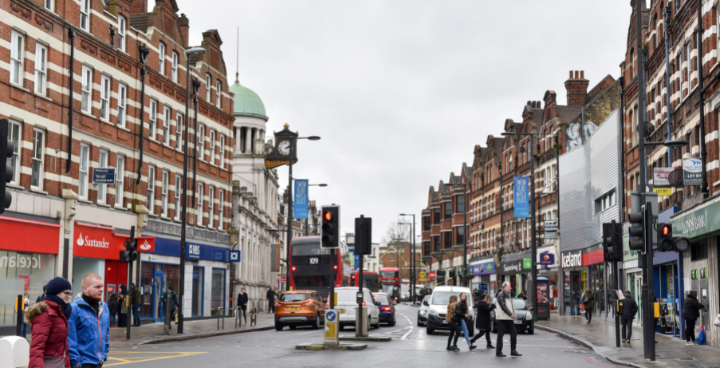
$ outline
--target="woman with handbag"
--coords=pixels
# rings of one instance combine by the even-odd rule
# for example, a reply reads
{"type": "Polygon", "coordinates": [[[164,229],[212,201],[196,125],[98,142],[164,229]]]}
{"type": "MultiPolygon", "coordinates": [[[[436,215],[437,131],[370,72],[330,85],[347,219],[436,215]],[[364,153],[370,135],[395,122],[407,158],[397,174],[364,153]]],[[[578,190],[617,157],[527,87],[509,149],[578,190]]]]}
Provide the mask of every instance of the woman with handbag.
{"type": "Polygon", "coordinates": [[[697,345],[695,335],[695,325],[697,320],[700,316],[700,309],[704,309],[704,305],[697,300],[697,295],[696,291],[692,290],[688,293],[684,303],[683,310],[681,316],[685,319],[686,331],[686,345],[697,345]]]}
{"type": "Polygon", "coordinates": [[[456,346],[460,331],[458,326],[455,312],[458,299],[456,295],[451,295],[449,299],[445,321],[448,325],[450,329],[450,333],[448,338],[448,342],[446,350],[451,351],[459,351],[459,348],[456,346]]]}
{"type": "Polygon", "coordinates": [[[468,314],[469,308],[467,298],[467,294],[461,292],[460,299],[457,303],[455,309],[455,316],[457,319],[457,323],[464,333],[464,336],[469,347],[469,350],[473,350],[477,347],[471,343],[468,328],[468,324],[471,320],[468,314]]]}
{"type": "Polygon", "coordinates": [[[72,313],[72,308],[69,303],[72,296],[71,285],[69,281],[61,277],[56,277],[49,281],[45,288],[46,294],[41,301],[30,306],[25,313],[25,322],[32,325],[32,335],[28,368],[70,368],[68,341],[68,320],[72,313]]]}
{"type": "Polygon", "coordinates": [[[585,312],[585,316],[588,324],[590,324],[592,319],[592,314],[594,310],[594,306],[595,300],[593,291],[590,289],[586,289],[582,301],[583,308],[585,312]]]}

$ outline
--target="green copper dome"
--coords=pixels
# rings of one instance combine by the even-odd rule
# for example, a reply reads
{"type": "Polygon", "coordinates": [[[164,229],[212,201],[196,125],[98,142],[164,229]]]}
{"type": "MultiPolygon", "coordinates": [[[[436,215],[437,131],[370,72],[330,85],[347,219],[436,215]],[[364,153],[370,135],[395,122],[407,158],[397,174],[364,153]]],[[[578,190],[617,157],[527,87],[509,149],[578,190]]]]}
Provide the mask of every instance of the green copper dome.
{"type": "Polygon", "coordinates": [[[234,95],[234,113],[236,114],[254,116],[262,118],[266,120],[268,119],[263,102],[257,94],[252,90],[241,85],[237,79],[234,84],[228,88],[234,95]]]}

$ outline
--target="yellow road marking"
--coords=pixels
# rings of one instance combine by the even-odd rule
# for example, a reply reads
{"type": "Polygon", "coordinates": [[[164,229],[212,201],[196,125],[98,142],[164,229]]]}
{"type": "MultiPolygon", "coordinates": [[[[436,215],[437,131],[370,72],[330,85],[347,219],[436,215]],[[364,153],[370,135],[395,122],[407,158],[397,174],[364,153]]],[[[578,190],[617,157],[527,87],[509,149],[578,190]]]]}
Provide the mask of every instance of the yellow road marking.
{"type": "Polygon", "coordinates": [[[111,356],[108,356],[108,360],[119,361],[116,363],[106,364],[102,365],[106,367],[112,366],[136,363],[146,362],[165,359],[169,359],[183,357],[205,354],[207,352],[148,352],[126,351],[115,351],[110,354],[112,355],[145,354],[175,354],[170,356],[141,357],[137,360],[130,358],[126,358],[124,359],[111,356]]]}

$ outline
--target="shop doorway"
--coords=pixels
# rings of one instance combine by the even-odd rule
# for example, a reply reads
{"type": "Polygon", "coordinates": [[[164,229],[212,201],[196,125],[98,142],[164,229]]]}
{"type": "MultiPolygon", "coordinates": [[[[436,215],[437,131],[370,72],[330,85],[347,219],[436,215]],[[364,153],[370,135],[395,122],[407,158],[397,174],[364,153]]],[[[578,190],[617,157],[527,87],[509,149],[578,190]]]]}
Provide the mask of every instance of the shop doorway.
{"type": "Polygon", "coordinates": [[[163,312],[163,308],[160,302],[163,294],[164,286],[164,273],[161,271],[156,271],[154,275],[154,280],[153,284],[154,290],[153,295],[155,296],[153,304],[153,308],[154,312],[153,317],[156,322],[162,322],[163,312]]]}
{"type": "Polygon", "coordinates": [[[579,305],[578,303],[580,299],[581,289],[582,288],[581,273],[580,271],[571,271],[567,273],[567,274],[564,286],[565,286],[564,295],[565,315],[579,315],[579,305]]]}

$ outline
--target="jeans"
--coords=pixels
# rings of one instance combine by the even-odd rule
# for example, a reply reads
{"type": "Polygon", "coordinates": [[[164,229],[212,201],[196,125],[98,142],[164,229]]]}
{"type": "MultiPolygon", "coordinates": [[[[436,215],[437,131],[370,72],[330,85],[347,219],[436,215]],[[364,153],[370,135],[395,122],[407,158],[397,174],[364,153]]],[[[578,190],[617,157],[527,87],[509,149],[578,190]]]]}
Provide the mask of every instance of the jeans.
{"type": "Polygon", "coordinates": [[[593,312],[589,310],[586,310],[585,315],[586,318],[589,323],[591,322],[592,318],[592,314],[593,312]]]}
{"type": "Polygon", "coordinates": [[[139,313],[141,304],[137,303],[132,305],[133,325],[136,326],[141,326],[140,315],[139,313]]]}
{"type": "Polygon", "coordinates": [[[471,343],[473,343],[478,340],[484,335],[485,335],[487,344],[488,347],[492,346],[490,331],[488,330],[484,330],[480,329],[477,335],[471,339],[471,343]]]}
{"type": "Polygon", "coordinates": [[[244,317],[245,320],[247,320],[246,307],[244,308],[241,307],[237,312],[239,317],[244,317]]]}
{"type": "Polygon", "coordinates": [[[111,325],[109,326],[114,327],[116,323],[116,315],[112,314],[111,316],[110,314],[110,320],[109,318],[110,324],[111,325]]]}
{"type": "Polygon", "coordinates": [[[460,331],[459,326],[455,323],[451,321],[451,322],[447,323],[450,328],[450,333],[448,339],[448,343],[447,347],[456,346],[460,331]]]}
{"type": "Polygon", "coordinates": [[[23,322],[21,325],[21,329],[20,334],[21,337],[26,338],[27,328],[28,325],[27,324],[23,322]]]}
{"type": "Polygon", "coordinates": [[[496,354],[502,353],[503,345],[503,340],[505,332],[509,332],[511,336],[511,352],[516,350],[517,340],[517,333],[514,322],[513,320],[497,320],[498,328],[497,342],[496,349],[496,354]]]}
{"type": "Polygon", "coordinates": [[[622,329],[622,339],[625,340],[629,341],[631,339],[632,331],[632,325],[633,319],[623,319],[625,318],[621,319],[622,329]],[[627,335],[626,333],[627,330],[627,335]]]}
{"type": "Polygon", "coordinates": [[[686,332],[686,341],[690,342],[690,341],[694,342],[696,341],[695,336],[695,328],[696,320],[694,319],[685,319],[686,329],[685,334],[686,332]]]}
{"type": "Polygon", "coordinates": [[[464,331],[464,336],[468,345],[471,345],[469,332],[467,327],[466,320],[462,319],[461,322],[461,326],[463,333],[464,331]]]}
{"type": "Polygon", "coordinates": [[[119,313],[118,318],[118,327],[127,327],[127,313],[119,313]]]}

